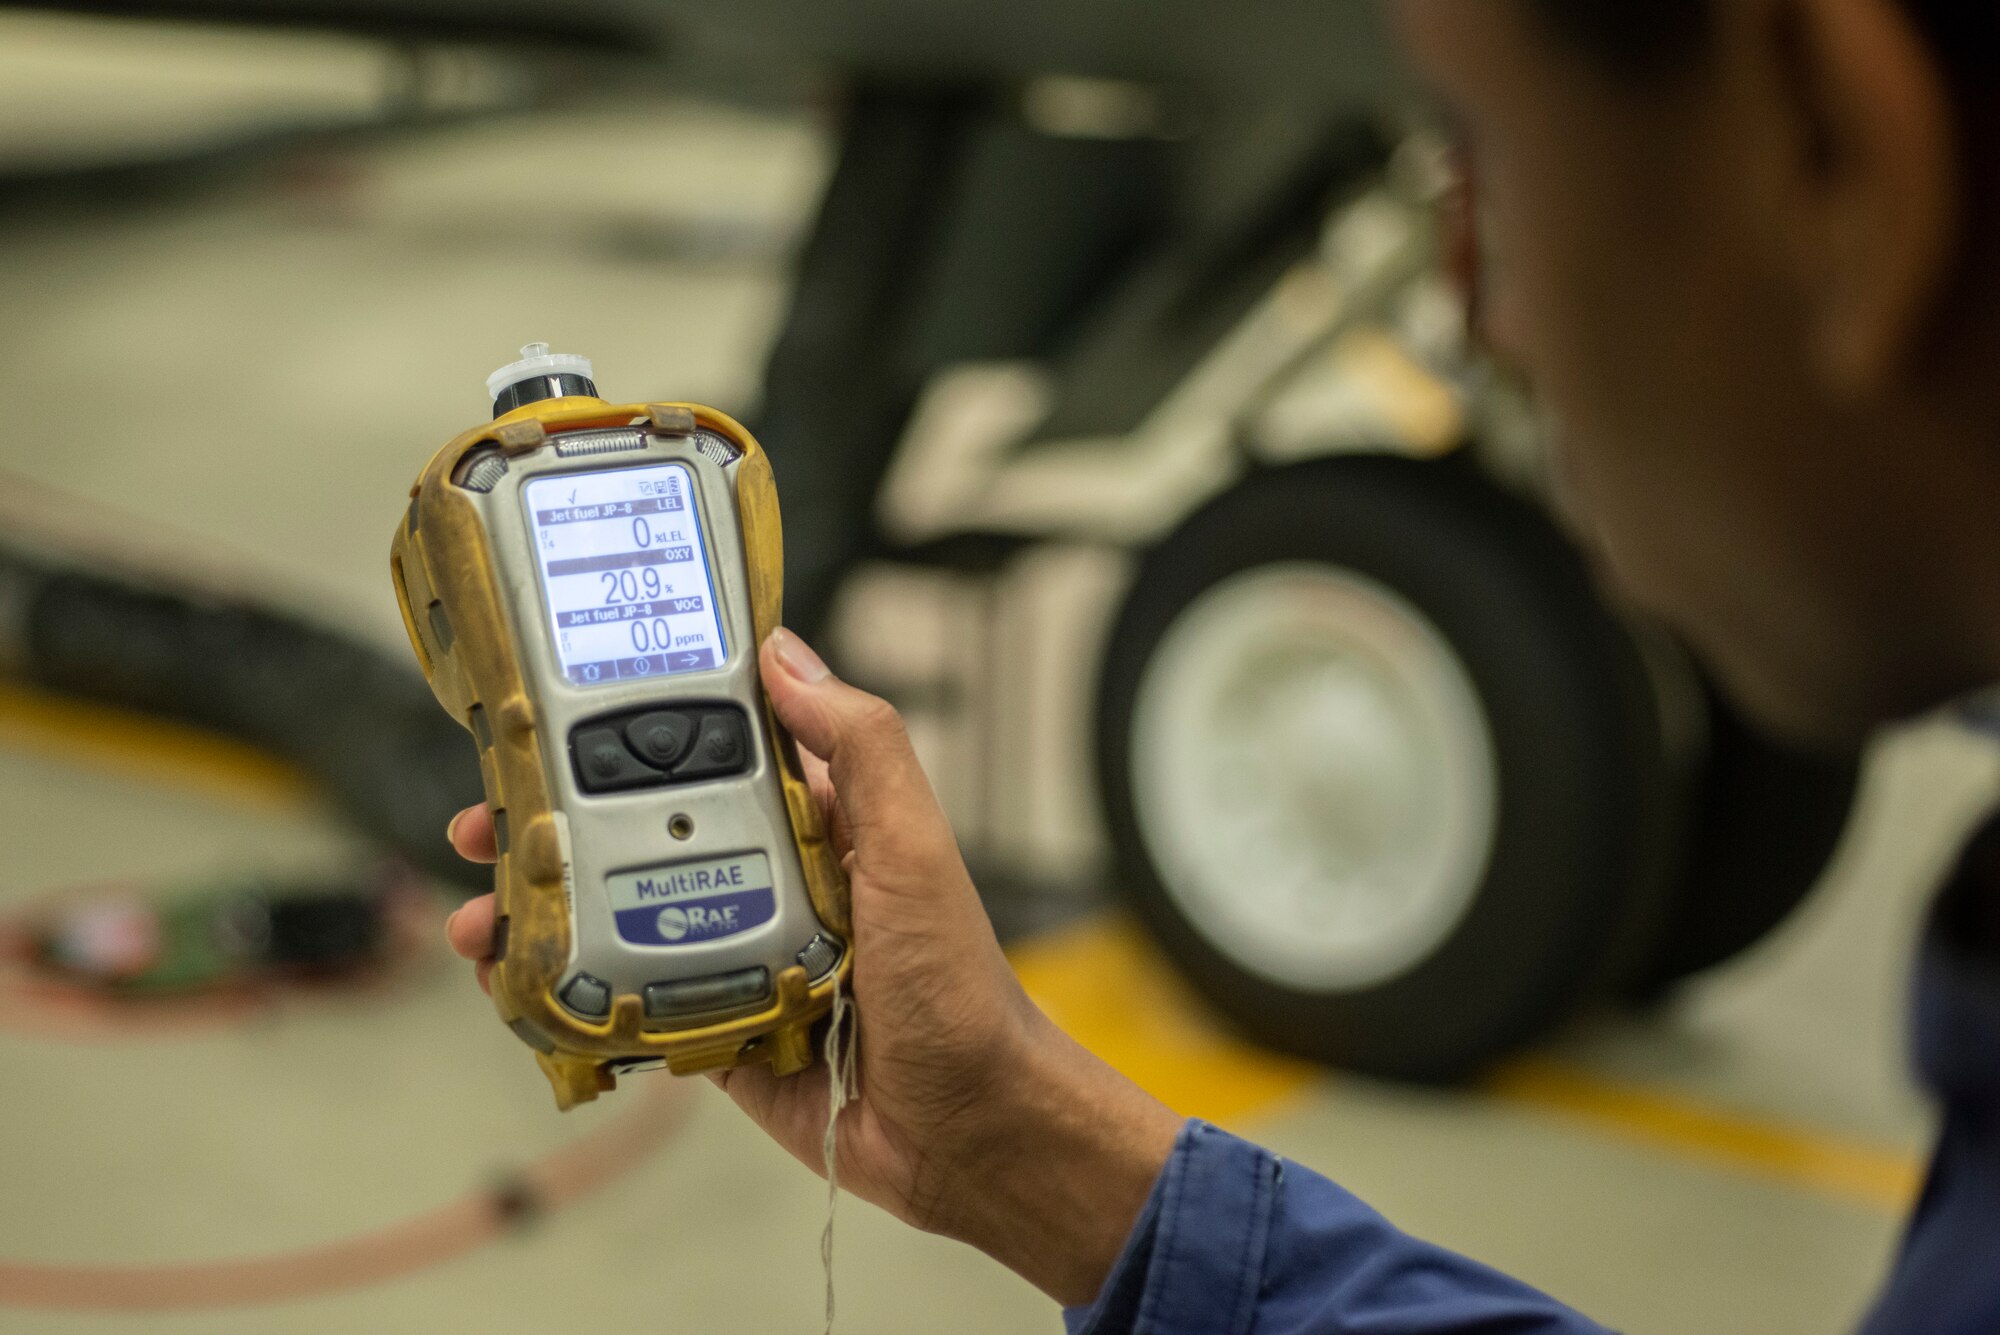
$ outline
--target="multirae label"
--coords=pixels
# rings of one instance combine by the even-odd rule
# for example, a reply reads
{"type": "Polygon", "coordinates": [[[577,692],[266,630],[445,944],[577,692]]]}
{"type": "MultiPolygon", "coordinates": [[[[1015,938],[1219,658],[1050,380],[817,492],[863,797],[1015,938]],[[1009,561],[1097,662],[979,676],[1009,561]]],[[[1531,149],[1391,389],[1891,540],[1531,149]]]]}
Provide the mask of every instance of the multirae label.
{"type": "Polygon", "coordinates": [[[607,887],[619,934],[627,943],[650,946],[688,945],[727,938],[771,921],[776,910],[769,860],[762,852],[732,857],[681,863],[617,874],[607,878],[607,887]]]}

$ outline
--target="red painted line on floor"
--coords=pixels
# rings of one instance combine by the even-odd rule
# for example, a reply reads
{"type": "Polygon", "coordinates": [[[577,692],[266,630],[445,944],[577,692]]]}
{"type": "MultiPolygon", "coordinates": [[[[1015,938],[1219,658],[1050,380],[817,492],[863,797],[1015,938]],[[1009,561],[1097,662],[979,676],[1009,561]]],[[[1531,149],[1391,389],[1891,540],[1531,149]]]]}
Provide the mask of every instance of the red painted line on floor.
{"type": "Polygon", "coordinates": [[[472,1192],[450,1203],[368,1233],[301,1251],[235,1260],[146,1266],[31,1264],[0,1261],[0,1305],[81,1311],[156,1312],[276,1303],[350,1289],[398,1278],[464,1255],[503,1236],[524,1219],[567,1207],[630,1171],[684,1127],[694,1097],[691,1087],[662,1075],[645,1084],[615,1121],[524,1168],[511,1186],[472,1192]]]}

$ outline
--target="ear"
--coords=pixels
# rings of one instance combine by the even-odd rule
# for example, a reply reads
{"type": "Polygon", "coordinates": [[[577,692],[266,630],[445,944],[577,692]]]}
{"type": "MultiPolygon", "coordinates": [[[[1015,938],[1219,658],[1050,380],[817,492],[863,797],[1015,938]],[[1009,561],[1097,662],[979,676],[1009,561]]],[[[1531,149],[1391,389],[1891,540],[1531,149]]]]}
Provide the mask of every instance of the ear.
{"type": "Polygon", "coordinates": [[[1961,238],[1965,185],[1946,75],[1897,0],[1769,0],[1764,46],[1795,133],[1786,152],[1788,232],[1816,364],[1830,392],[1847,398],[1878,393],[1912,368],[1947,290],[1961,238]]]}

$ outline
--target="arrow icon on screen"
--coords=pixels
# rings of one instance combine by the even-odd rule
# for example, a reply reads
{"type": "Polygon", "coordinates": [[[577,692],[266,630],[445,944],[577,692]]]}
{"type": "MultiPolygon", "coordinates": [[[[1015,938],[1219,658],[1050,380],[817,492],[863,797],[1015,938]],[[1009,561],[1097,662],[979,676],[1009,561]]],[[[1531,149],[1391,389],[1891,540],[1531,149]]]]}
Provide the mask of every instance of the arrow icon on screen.
{"type": "Polygon", "coordinates": [[[706,666],[709,660],[709,655],[705,652],[688,652],[672,655],[674,670],[683,671],[706,666]]]}

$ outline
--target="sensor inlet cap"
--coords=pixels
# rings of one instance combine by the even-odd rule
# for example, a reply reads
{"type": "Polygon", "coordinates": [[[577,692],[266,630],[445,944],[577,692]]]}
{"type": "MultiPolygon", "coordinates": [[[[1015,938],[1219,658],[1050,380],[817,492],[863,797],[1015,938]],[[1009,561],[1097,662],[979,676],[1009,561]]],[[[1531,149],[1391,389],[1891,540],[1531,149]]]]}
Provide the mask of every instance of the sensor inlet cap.
{"type": "Polygon", "coordinates": [[[558,397],[577,396],[595,397],[594,368],[590,359],[577,355],[552,353],[548,343],[530,343],[521,348],[521,359],[502,368],[487,378],[487,388],[497,418],[524,405],[558,397]]]}

